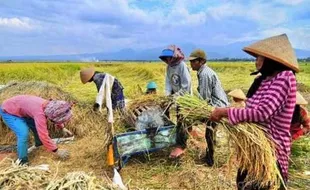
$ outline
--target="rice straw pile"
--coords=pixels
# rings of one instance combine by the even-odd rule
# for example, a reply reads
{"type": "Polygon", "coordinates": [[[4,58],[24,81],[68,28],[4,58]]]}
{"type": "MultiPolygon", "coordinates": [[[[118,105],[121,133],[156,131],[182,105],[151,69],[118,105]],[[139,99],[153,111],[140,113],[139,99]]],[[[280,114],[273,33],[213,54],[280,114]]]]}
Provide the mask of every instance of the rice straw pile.
{"type": "Polygon", "coordinates": [[[81,171],[79,172],[72,172],[68,173],[62,178],[57,178],[56,180],[57,172],[54,175],[49,169],[48,165],[31,166],[21,165],[17,163],[10,159],[5,159],[0,162],[0,189],[8,190],[15,189],[21,190],[22,189],[30,189],[37,190],[41,189],[50,190],[62,189],[67,190],[82,190],[86,189],[91,190],[99,190],[116,189],[116,185],[112,184],[111,180],[106,180],[109,178],[104,178],[100,179],[81,171]],[[51,178],[53,174],[55,179],[51,180],[51,178]]]}
{"type": "Polygon", "coordinates": [[[11,160],[11,161],[10,165],[6,165],[3,163],[7,160],[5,159],[1,161],[0,166],[1,164],[0,173],[0,189],[8,190],[11,189],[42,189],[48,182],[48,172],[37,167],[33,167],[23,166],[19,165],[11,160]]]}
{"type": "Polygon", "coordinates": [[[102,185],[96,177],[88,175],[84,172],[72,172],[70,173],[69,173],[64,177],[60,179],[55,181],[51,181],[46,188],[46,190],[57,190],[61,189],[70,190],[100,190],[107,190],[112,188],[108,188],[102,185]]]}
{"type": "MultiPolygon", "coordinates": [[[[95,134],[99,132],[107,136],[103,136],[102,138],[108,138],[109,133],[104,131],[110,130],[107,126],[107,120],[105,114],[92,111],[92,104],[88,103],[78,102],[76,98],[71,95],[71,94],[64,91],[59,87],[45,82],[30,81],[28,82],[12,82],[6,87],[0,90],[0,104],[5,100],[11,97],[18,95],[23,95],[25,94],[38,96],[47,99],[64,100],[72,102],[75,102],[75,104],[72,109],[73,109],[73,116],[69,123],[66,126],[66,128],[73,132],[76,137],[81,137],[90,134],[95,134]]],[[[0,144],[12,144],[16,142],[15,135],[0,119],[0,144]]],[[[61,136],[61,131],[55,128],[52,123],[49,122],[48,127],[52,138],[59,137],[61,136]]]]}
{"type": "MultiPolygon", "coordinates": [[[[267,135],[262,127],[252,123],[244,123],[232,126],[227,119],[222,119],[221,123],[224,129],[229,135],[230,139],[234,142],[235,151],[238,159],[239,168],[243,170],[247,170],[249,175],[247,175],[246,182],[249,184],[255,181],[259,182],[261,186],[266,186],[271,185],[271,189],[277,189],[280,185],[282,179],[277,167],[275,150],[275,146],[272,140],[267,135]]],[[[201,121],[204,121],[209,118],[214,108],[205,101],[193,96],[185,95],[177,98],[177,103],[180,107],[180,113],[186,123],[201,121]]]]}

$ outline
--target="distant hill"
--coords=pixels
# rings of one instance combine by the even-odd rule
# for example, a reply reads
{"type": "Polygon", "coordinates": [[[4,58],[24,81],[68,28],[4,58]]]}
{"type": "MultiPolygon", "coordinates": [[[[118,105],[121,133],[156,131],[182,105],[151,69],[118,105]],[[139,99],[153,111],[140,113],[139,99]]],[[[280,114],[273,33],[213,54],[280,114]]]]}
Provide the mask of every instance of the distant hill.
{"type": "MultiPolygon", "coordinates": [[[[45,60],[52,61],[64,61],[68,60],[73,61],[85,61],[110,60],[159,60],[158,57],[160,53],[164,47],[156,47],[139,51],[129,48],[123,49],[119,51],[106,53],[107,52],[91,53],[80,54],[70,55],[59,55],[37,56],[36,55],[30,56],[0,56],[0,60],[9,60],[18,61],[25,60],[23,61],[32,60],[36,60],[41,61],[45,60]]],[[[206,51],[208,59],[238,58],[250,58],[251,56],[242,51],[242,48],[253,42],[240,42],[222,46],[196,45],[190,43],[184,44],[179,45],[187,57],[190,53],[190,52],[196,48],[200,48],[206,51]]],[[[295,49],[296,54],[298,58],[305,58],[310,57],[310,50],[295,49]]]]}

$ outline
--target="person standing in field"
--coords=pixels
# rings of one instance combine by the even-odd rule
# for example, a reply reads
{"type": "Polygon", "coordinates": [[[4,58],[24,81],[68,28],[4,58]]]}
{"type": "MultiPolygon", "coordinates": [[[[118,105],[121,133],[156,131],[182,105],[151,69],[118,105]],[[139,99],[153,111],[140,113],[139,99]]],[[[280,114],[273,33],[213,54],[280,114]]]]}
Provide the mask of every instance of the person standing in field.
{"type": "MultiPolygon", "coordinates": [[[[189,59],[192,69],[197,72],[198,83],[198,87],[197,89],[201,98],[205,100],[211,105],[215,107],[226,107],[229,105],[227,97],[221,85],[221,83],[217,75],[211,68],[207,66],[206,61],[207,63],[207,57],[205,51],[198,49],[193,51],[190,55],[189,59]]],[[[216,123],[209,121],[205,124],[207,125],[205,135],[206,141],[208,146],[206,150],[206,154],[205,161],[209,166],[213,166],[214,162],[214,138],[216,134],[215,131],[216,123]]]]}
{"type": "Polygon", "coordinates": [[[243,108],[245,107],[246,96],[241,89],[235,89],[228,93],[228,96],[232,97],[232,103],[231,105],[232,107],[243,108]]]}
{"type": "Polygon", "coordinates": [[[29,129],[33,132],[35,141],[35,147],[39,147],[43,144],[48,151],[53,152],[60,158],[65,159],[69,157],[69,152],[64,149],[58,149],[56,144],[52,140],[49,135],[47,124],[48,120],[54,123],[57,128],[62,130],[64,135],[72,136],[72,133],[63,126],[69,121],[72,116],[72,110],[71,112],[72,103],[64,101],[56,100],[46,100],[42,98],[36,96],[26,95],[19,95],[8,99],[4,101],[0,107],[0,115],[7,126],[14,132],[17,137],[17,150],[18,158],[21,164],[28,164],[28,151],[29,129]]]}
{"type": "MultiPolygon", "coordinates": [[[[118,110],[123,110],[125,106],[125,99],[123,91],[124,89],[122,85],[119,81],[118,79],[107,73],[100,72],[96,71],[93,67],[89,68],[81,69],[80,74],[80,78],[82,83],[85,84],[89,82],[94,82],[96,86],[98,93],[96,100],[96,102],[93,107],[95,111],[102,107],[102,99],[106,94],[107,103],[111,103],[111,107],[113,110],[120,109],[118,110]]],[[[109,107],[108,105],[105,106],[109,107]]]]}
{"type": "Polygon", "coordinates": [[[302,136],[310,133],[310,117],[308,114],[307,109],[303,106],[306,106],[308,103],[299,92],[297,92],[296,101],[296,103],[292,120],[291,125],[290,131],[292,136],[292,140],[296,140],[302,136]]]}
{"type": "MultiPolygon", "coordinates": [[[[172,95],[176,96],[181,95],[187,93],[192,94],[191,78],[189,69],[184,61],[184,55],[180,48],[174,45],[170,45],[170,46],[164,49],[161,53],[159,57],[161,60],[167,64],[165,82],[165,93],[167,96],[172,95]]],[[[186,140],[188,136],[186,129],[182,127],[180,120],[180,116],[177,112],[177,133],[176,142],[177,146],[172,151],[169,157],[172,158],[177,158],[183,154],[186,147],[186,140]]],[[[169,117],[169,112],[165,114],[169,117]]],[[[178,113],[178,107],[177,110],[178,113]]]]}
{"type": "MultiPolygon", "coordinates": [[[[222,117],[227,117],[232,125],[244,122],[254,122],[259,124],[266,128],[267,132],[272,138],[276,146],[276,152],[278,167],[285,183],[287,182],[288,178],[289,159],[291,148],[291,140],[290,127],[296,101],[296,83],[295,72],[299,72],[299,69],[295,53],[285,33],[281,35],[275,36],[257,42],[248,46],[243,49],[246,53],[256,57],[256,68],[261,74],[252,84],[247,95],[246,108],[216,108],[212,113],[210,118],[214,121],[220,121],[222,117]]],[[[240,170],[239,168],[237,176],[237,185],[238,189],[259,189],[260,185],[259,182],[255,182],[248,185],[245,181],[247,174],[248,176],[247,170],[240,170]]],[[[284,189],[283,185],[280,189],[284,189]]],[[[269,189],[269,187],[265,187],[265,189],[269,189]]]]}

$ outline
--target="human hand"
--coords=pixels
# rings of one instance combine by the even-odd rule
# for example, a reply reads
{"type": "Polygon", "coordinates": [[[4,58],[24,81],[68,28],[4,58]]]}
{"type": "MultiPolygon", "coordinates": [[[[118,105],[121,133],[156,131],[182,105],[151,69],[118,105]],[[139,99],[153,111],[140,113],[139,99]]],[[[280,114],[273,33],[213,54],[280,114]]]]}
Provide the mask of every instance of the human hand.
{"type": "Polygon", "coordinates": [[[219,122],[223,117],[227,117],[228,113],[228,109],[226,108],[216,108],[212,111],[211,115],[210,120],[215,122],[219,122]]]}
{"type": "Polygon", "coordinates": [[[302,132],[303,130],[303,135],[307,135],[310,134],[310,130],[307,128],[303,127],[302,132]]]}

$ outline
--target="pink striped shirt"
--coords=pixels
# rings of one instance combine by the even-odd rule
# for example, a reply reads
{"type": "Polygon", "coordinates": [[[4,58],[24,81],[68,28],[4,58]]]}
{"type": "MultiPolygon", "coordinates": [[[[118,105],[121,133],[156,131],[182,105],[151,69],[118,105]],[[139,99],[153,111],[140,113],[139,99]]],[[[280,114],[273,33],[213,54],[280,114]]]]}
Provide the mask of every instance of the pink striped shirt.
{"type": "Polygon", "coordinates": [[[56,145],[49,136],[49,133],[47,127],[47,119],[44,113],[43,104],[48,101],[46,100],[36,96],[26,95],[19,95],[6,100],[3,102],[2,107],[3,111],[9,114],[14,115],[20,117],[29,117],[34,119],[36,128],[40,139],[43,144],[47,149],[47,150],[52,151],[57,149],[56,145]]]}
{"type": "Polygon", "coordinates": [[[293,113],[296,101],[296,79],[292,71],[284,71],[269,79],[263,80],[259,88],[251,98],[247,99],[246,108],[242,109],[234,108],[230,108],[228,112],[229,121],[233,124],[236,124],[242,122],[256,122],[266,127],[273,138],[277,146],[277,158],[281,168],[285,180],[287,180],[288,174],[288,169],[291,143],[290,126],[293,113]]]}

